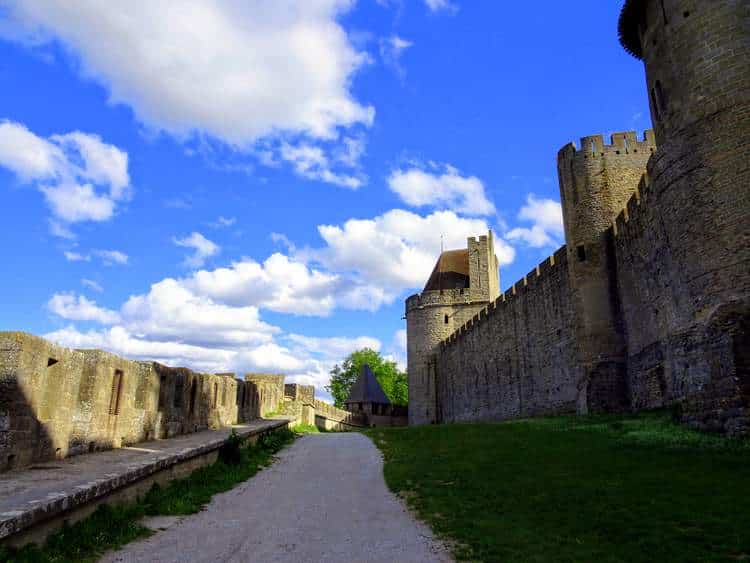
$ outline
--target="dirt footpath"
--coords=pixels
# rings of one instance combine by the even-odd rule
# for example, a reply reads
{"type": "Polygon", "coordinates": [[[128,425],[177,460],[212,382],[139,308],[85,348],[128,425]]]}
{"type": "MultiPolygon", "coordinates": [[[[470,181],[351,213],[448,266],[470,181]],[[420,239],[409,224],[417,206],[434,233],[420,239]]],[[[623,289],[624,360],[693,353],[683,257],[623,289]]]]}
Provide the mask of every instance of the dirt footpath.
{"type": "Polygon", "coordinates": [[[229,491],[215,496],[204,512],[177,519],[155,519],[153,526],[164,529],[148,539],[132,543],[102,560],[110,562],[150,561],[167,562],[332,562],[447,562],[452,561],[445,546],[435,539],[425,525],[415,520],[402,504],[387,488],[382,475],[382,460],[379,452],[369,439],[358,433],[309,434],[279,453],[277,462],[248,481],[229,491]]]}

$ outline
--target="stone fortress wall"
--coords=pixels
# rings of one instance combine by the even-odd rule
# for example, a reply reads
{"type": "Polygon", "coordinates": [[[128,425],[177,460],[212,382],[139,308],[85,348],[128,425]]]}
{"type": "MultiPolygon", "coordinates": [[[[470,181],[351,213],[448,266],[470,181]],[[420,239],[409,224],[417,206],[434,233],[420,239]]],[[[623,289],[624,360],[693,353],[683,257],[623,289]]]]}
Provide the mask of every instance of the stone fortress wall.
{"type": "Polygon", "coordinates": [[[36,463],[200,431],[231,426],[269,415],[287,412],[298,422],[315,423],[318,414],[323,422],[329,418],[337,422],[356,424],[351,414],[314,399],[313,386],[284,385],[284,375],[246,374],[244,380],[236,379],[233,373],[219,374],[198,373],[186,368],[171,368],[155,362],[131,361],[100,350],[71,350],[23,332],[0,332],[0,471],[24,467],[36,463]]]}
{"type": "MultiPolygon", "coordinates": [[[[614,134],[607,146],[601,136],[583,137],[579,149],[570,143],[558,153],[558,169],[567,244],[502,296],[489,298],[470,319],[457,327],[436,327],[437,319],[426,319],[415,304],[435,301],[450,315],[452,294],[426,291],[406,302],[409,366],[424,383],[410,389],[410,405],[417,404],[425,416],[410,418],[410,423],[491,420],[550,413],[607,411],[672,406],[683,420],[699,428],[737,434],[750,430],[750,33],[750,3],[725,0],[710,3],[687,0],[627,0],[620,21],[620,36],[625,48],[644,60],[654,130],[639,140],[633,132],[614,134]]],[[[460,311],[466,306],[461,299],[455,302],[460,311]]]]}
{"type": "Polygon", "coordinates": [[[440,344],[428,367],[428,376],[437,387],[436,422],[500,420],[514,417],[574,412],[576,407],[576,363],[573,310],[568,278],[567,253],[563,247],[477,314],[440,344]]]}

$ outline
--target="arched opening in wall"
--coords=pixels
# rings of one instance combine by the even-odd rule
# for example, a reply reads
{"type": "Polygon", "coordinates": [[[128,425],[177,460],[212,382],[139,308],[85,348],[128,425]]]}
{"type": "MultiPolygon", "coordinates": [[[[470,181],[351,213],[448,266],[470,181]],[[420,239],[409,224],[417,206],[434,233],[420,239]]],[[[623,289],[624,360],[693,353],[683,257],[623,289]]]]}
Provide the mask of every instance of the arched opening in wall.
{"type": "Polygon", "coordinates": [[[582,262],[586,261],[586,253],[585,246],[583,245],[579,245],[576,247],[577,253],[577,257],[580,262],[582,262]]]}
{"type": "Polygon", "coordinates": [[[197,396],[197,383],[194,379],[191,383],[190,395],[189,410],[189,414],[193,414],[195,411],[197,396]]]}
{"type": "Polygon", "coordinates": [[[735,374],[738,380],[740,387],[740,393],[746,407],[750,407],[750,317],[744,317],[739,323],[739,329],[733,340],[733,350],[735,374]]]}

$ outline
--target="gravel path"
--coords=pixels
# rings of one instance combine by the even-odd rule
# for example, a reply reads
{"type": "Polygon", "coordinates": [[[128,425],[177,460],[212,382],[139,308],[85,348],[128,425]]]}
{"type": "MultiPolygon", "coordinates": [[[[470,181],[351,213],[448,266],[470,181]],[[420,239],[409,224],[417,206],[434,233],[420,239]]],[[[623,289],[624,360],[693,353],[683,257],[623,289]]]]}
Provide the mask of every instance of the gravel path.
{"type": "Polygon", "coordinates": [[[435,539],[425,525],[415,520],[402,504],[387,488],[382,475],[382,460],[379,452],[369,439],[357,432],[306,435],[281,452],[273,465],[230,491],[216,495],[203,513],[179,519],[156,519],[154,526],[167,528],[148,539],[133,543],[103,559],[109,562],[137,561],[182,562],[337,562],[451,562],[445,546],[435,539]]]}

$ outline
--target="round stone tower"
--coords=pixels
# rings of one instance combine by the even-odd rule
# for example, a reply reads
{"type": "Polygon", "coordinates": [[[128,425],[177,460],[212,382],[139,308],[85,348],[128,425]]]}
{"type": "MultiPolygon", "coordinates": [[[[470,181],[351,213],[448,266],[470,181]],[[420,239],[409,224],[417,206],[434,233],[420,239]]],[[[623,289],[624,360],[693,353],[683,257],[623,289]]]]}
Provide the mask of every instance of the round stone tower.
{"type": "Polygon", "coordinates": [[[636,191],[649,159],[656,149],[653,131],[647,130],[640,141],[633,131],[612,134],[611,144],[605,144],[602,135],[582,137],[579,149],[571,142],[558,152],[558,172],[568,257],[570,286],[576,311],[576,336],[578,365],[579,411],[617,410],[628,406],[626,382],[626,350],[624,333],[618,322],[617,297],[613,290],[615,285],[611,251],[611,225],[636,191]]]}
{"type": "Polygon", "coordinates": [[[750,293],[750,177],[750,16],[750,3],[746,0],[626,0],[619,22],[620,39],[626,50],[644,61],[649,100],[658,149],[649,162],[649,174],[660,211],[665,235],[672,249],[669,262],[665,264],[676,299],[668,320],[673,334],[707,318],[731,303],[747,303],[750,293]]]}
{"type": "Polygon", "coordinates": [[[493,236],[489,235],[469,238],[466,249],[444,251],[441,255],[422,293],[410,296],[406,301],[407,339],[407,368],[409,388],[409,425],[439,422],[439,382],[435,379],[432,361],[441,341],[447,338],[499,295],[499,285],[498,262],[494,252],[493,236]]]}

